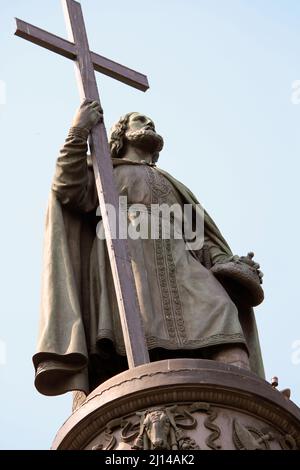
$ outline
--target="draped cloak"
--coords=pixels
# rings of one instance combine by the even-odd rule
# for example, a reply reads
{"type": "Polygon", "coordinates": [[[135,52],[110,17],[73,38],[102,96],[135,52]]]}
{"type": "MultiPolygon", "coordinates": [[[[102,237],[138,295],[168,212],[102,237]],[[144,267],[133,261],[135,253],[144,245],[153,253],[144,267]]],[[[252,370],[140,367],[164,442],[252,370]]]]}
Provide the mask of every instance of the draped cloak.
{"type": "MultiPolygon", "coordinates": [[[[86,136],[82,130],[72,128],[57,160],[56,171],[49,199],[46,219],[40,329],[37,351],[33,358],[36,373],[35,386],[44,395],[56,395],[75,390],[88,394],[97,384],[124,369],[125,350],[105,240],[96,237],[96,227],[102,227],[96,215],[98,203],[92,167],[88,162],[86,136]],[[91,378],[96,374],[97,380],[91,378]]],[[[225,260],[232,256],[231,250],[214,222],[205,210],[204,215],[204,245],[202,249],[194,252],[184,249],[185,240],[170,240],[159,237],[155,240],[129,240],[133,270],[148,349],[161,348],[172,350],[204,350],[208,347],[232,343],[245,344],[248,350],[251,370],[264,378],[264,373],[255,319],[253,309],[231,301],[228,294],[209,270],[212,265],[225,260]]],[[[147,207],[152,203],[171,203],[190,204],[196,213],[200,206],[196,198],[185,186],[163,170],[120,159],[113,159],[115,180],[119,194],[127,196],[129,204],[142,203],[147,207]]]]}

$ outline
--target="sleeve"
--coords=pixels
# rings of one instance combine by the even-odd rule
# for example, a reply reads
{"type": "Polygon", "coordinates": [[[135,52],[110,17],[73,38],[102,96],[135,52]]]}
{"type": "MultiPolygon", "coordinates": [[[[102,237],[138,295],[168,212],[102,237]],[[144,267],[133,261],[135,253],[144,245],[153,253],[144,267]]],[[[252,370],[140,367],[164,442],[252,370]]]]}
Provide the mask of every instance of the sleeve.
{"type": "Polygon", "coordinates": [[[93,171],[89,167],[87,161],[87,139],[89,134],[88,130],[75,127],[71,127],[68,136],[57,160],[55,173],[52,185],[52,189],[61,204],[81,212],[89,212],[93,210],[97,207],[97,194],[93,171]]]}
{"type": "Polygon", "coordinates": [[[205,236],[204,244],[201,249],[196,251],[192,251],[193,255],[208,269],[211,269],[211,267],[218,263],[228,262],[232,258],[229,254],[224,252],[221,247],[214,243],[209,237],[205,236]]]}
{"type": "Polygon", "coordinates": [[[209,253],[210,261],[211,259],[211,264],[212,266],[218,263],[221,263],[229,261],[232,257],[233,256],[223,251],[221,247],[213,242],[210,238],[206,237],[205,236],[205,240],[204,244],[209,253]]]}

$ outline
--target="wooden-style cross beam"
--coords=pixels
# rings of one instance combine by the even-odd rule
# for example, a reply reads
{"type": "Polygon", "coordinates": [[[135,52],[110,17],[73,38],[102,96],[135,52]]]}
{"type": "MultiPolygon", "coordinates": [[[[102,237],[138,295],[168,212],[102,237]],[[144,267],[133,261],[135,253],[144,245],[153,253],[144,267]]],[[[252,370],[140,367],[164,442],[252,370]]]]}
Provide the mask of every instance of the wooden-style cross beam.
{"type": "MultiPolygon", "coordinates": [[[[105,125],[102,121],[94,127],[90,135],[90,145],[97,190],[112,272],[119,310],[128,363],[130,368],[149,362],[149,356],[142,326],[140,308],[138,303],[127,240],[114,238],[112,230],[116,222],[118,228],[119,201],[113,177],[113,170],[105,125]],[[111,220],[112,213],[106,209],[106,204],[115,206],[116,220],[111,220]]],[[[146,76],[118,64],[90,51],[84,20],[80,3],[73,0],[62,0],[69,36],[69,41],[65,40],[17,19],[17,28],[15,34],[74,61],[76,66],[81,99],[100,100],[95,74],[96,70],[134,87],[144,91],[149,87],[146,76]]]]}
{"type": "MultiPolygon", "coordinates": [[[[76,44],[67,40],[61,38],[44,30],[16,18],[16,22],[17,28],[15,34],[31,42],[74,61],[77,59],[77,49],[76,44]]],[[[95,72],[99,72],[126,84],[145,92],[149,87],[148,81],[146,76],[142,74],[106,58],[98,54],[92,52],[90,53],[95,72]]]]}

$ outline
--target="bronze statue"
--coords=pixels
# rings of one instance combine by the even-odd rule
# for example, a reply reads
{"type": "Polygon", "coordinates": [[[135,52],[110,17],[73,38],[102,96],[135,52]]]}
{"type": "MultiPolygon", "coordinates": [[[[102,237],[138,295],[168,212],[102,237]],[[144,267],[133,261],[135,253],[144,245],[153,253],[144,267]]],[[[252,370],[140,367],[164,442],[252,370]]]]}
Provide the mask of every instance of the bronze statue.
{"type": "Polygon", "coordinates": [[[58,159],[47,212],[43,280],[42,313],[38,350],[33,359],[36,370],[36,387],[42,394],[53,395],[75,390],[73,410],[79,407],[62,426],[53,442],[52,449],[167,449],[171,450],[204,449],[299,449],[300,410],[289,400],[290,390],[277,391],[278,380],[272,380],[272,386],[262,379],[264,374],[253,309],[263,300],[262,275],[252,253],[242,257],[234,256],[215,224],[186,187],[156,166],[163,140],[156,132],[153,121],[140,113],[129,113],[114,126],[109,148],[95,75],[95,70],[144,92],[150,87],[146,76],[91,51],[80,3],[74,0],[63,0],[69,41],[17,19],[17,35],[75,62],[81,99],[88,98],[76,114],[69,135],[58,159]],[[118,235],[113,235],[114,223],[121,217],[123,224],[116,223],[118,235]],[[196,244],[190,242],[196,221],[196,244]],[[182,217],[182,210],[190,206],[189,217],[182,217]],[[169,214],[167,227],[162,207],[169,214]],[[91,155],[87,156],[89,138],[91,155]],[[130,236],[123,241],[124,231],[130,236]],[[118,214],[114,220],[113,211],[117,209],[118,214]]]}
{"type": "MultiPolygon", "coordinates": [[[[103,381],[127,368],[124,344],[105,240],[99,234],[102,228],[94,176],[89,159],[87,141],[90,131],[102,118],[101,106],[95,101],[85,100],[76,113],[68,136],[58,158],[47,212],[43,281],[42,314],[38,350],[33,359],[36,370],[36,387],[42,394],[53,395],[77,389],[87,394],[103,381]]],[[[181,357],[212,359],[249,369],[263,377],[263,368],[254,315],[252,307],[262,300],[260,285],[262,274],[251,253],[246,257],[233,256],[227,243],[206,211],[204,217],[204,243],[200,250],[187,249],[184,237],[163,238],[161,230],[156,238],[128,239],[137,294],[142,316],[142,321],[151,360],[181,357]]],[[[198,200],[184,185],[156,166],[163,143],[162,137],[156,132],[154,122],[146,116],[136,112],[126,115],[112,128],[110,145],[114,168],[114,179],[120,195],[127,198],[128,205],[142,204],[148,210],[152,204],[180,205],[189,204],[197,211],[198,200]]],[[[140,210],[128,211],[128,223],[135,223],[140,210]]],[[[145,221],[151,215],[146,211],[143,215],[145,221]]]]}

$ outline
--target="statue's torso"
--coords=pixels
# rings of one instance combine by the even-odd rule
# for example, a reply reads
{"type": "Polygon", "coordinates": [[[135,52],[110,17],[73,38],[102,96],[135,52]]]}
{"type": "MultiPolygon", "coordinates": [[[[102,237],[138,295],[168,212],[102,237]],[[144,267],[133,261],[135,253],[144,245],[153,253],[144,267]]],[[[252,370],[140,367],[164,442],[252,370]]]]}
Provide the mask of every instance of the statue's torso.
{"type": "MultiPolygon", "coordinates": [[[[134,276],[148,345],[149,348],[162,347],[169,349],[194,349],[227,342],[244,342],[243,336],[237,316],[237,309],[223,288],[214,277],[187,249],[183,237],[177,238],[173,236],[164,238],[162,234],[160,218],[160,231],[155,239],[151,238],[150,229],[148,238],[128,239],[134,276]]],[[[145,165],[123,165],[117,166],[114,170],[116,185],[120,195],[126,196],[129,208],[128,219],[138,229],[138,224],[151,226],[151,204],[164,204],[171,206],[176,203],[182,206],[180,195],[170,182],[155,168],[145,165]],[[130,208],[134,204],[144,204],[144,210],[134,206],[130,208]]],[[[124,352],[121,331],[114,294],[111,281],[105,273],[108,268],[108,261],[104,254],[103,241],[97,241],[98,271],[95,276],[100,276],[99,281],[101,288],[95,298],[100,299],[94,309],[98,314],[98,339],[110,336],[115,342],[119,352],[124,352]],[[111,300],[105,302],[104,297],[111,300]]]]}

